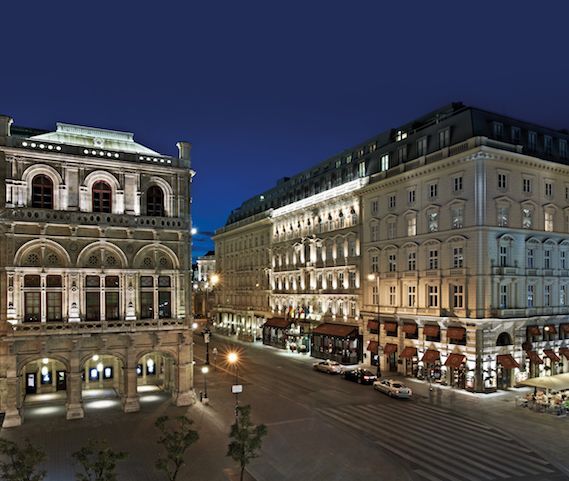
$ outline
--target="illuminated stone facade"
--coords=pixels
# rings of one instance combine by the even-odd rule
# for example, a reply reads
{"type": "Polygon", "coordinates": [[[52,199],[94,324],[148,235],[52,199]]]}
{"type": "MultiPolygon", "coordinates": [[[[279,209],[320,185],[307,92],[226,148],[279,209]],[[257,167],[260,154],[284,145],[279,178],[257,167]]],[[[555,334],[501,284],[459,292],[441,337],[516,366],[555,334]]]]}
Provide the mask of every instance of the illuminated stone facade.
{"type": "Polygon", "coordinates": [[[25,395],[60,391],[66,394],[67,418],[83,418],[82,391],[92,387],[113,387],[120,395],[125,412],[139,410],[137,385],[145,383],[158,385],[170,391],[174,402],[183,406],[192,402],[192,336],[188,327],[191,315],[190,242],[190,143],[179,142],[179,158],[164,156],[133,141],[133,134],[58,123],[56,132],[44,132],[12,126],[12,118],[0,115],[0,161],[3,165],[1,186],[4,205],[0,212],[1,246],[0,321],[2,340],[0,354],[0,409],[6,413],[4,427],[22,423],[25,395]]]}

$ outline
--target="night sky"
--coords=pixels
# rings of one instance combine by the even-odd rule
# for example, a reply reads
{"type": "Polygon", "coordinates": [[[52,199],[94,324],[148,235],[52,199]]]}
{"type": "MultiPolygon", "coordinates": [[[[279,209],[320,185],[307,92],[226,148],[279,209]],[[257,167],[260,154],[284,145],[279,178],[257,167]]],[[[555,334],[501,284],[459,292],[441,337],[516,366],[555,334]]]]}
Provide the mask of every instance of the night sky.
{"type": "Polygon", "coordinates": [[[176,155],[175,143],[181,139],[193,142],[193,167],[197,173],[193,186],[193,222],[201,233],[194,240],[195,256],[213,247],[207,235],[225,223],[228,213],[245,199],[272,186],[278,178],[298,172],[355,143],[456,100],[555,128],[569,128],[568,2],[492,1],[463,2],[451,1],[302,1],[152,2],[114,1],[3,2],[1,11],[0,113],[14,116],[16,125],[53,129],[57,121],[135,132],[135,140],[165,154],[176,155]]]}

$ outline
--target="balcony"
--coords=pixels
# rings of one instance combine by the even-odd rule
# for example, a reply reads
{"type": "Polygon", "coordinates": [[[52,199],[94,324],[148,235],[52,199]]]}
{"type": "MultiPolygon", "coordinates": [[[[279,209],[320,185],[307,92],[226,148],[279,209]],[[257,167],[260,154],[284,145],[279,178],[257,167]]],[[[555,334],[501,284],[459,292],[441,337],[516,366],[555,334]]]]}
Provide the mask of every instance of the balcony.
{"type": "Polygon", "coordinates": [[[149,228],[154,229],[159,228],[166,229],[187,230],[189,227],[189,222],[185,219],[170,217],[139,216],[126,214],[98,213],[88,212],[66,211],[59,211],[47,209],[25,208],[14,208],[5,210],[2,216],[6,220],[39,223],[65,224],[82,225],[106,225],[136,228],[149,228]]]}
{"type": "Polygon", "coordinates": [[[128,333],[144,331],[160,331],[181,329],[186,327],[184,319],[146,319],[145,320],[127,321],[70,322],[28,323],[17,324],[12,326],[13,330],[11,335],[18,337],[35,336],[70,335],[79,335],[103,333],[128,333]]]}

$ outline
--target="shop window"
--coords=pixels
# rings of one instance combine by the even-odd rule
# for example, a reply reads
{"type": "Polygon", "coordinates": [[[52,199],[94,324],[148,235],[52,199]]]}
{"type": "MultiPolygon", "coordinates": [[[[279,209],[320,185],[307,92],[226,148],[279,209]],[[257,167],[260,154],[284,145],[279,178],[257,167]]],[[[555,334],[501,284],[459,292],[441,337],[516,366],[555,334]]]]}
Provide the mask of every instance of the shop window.
{"type": "Polygon", "coordinates": [[[113,368],[109,366],[107,366],[103,368],[103,379],[113,379],[113,368]]]}
{"type": "Polygon", "coordinates": [[[146,195],[147,207],[147,216],[156,216],[160,217],[164,216],[164,194],[161,188],[157,186],[151,186],[148,190],[146,195]]]}
{"type": "Polygon", "coordinates": [[[45,175],[36,175],[32,181],[32,207],[37,208],[53,209],[53,183],[49,177],[45,175]]]}
{"type": "Polygon", "coordinates": [[[98,181],[93,185],[92,190],[92,211],[95,212],[107,213],[111,213],[112,209],[112,189],[106,182],[102,181],[98,181]]]}

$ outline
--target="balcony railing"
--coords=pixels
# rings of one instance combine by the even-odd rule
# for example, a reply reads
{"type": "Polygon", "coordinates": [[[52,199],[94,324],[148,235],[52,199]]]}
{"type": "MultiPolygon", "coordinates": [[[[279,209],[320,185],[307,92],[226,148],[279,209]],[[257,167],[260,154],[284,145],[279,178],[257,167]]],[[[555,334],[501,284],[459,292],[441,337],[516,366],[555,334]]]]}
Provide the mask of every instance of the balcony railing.
{"type": "Polygon", "coordinates": [[[12,326],[13,329],[12,334],[16,336],[27,336],[32,335],[36,336],[65,335],[81,335],[87,333],[113,333],[162,330],[175,330],[185,327],[185,321],[181,319],[143,319],[145,320],[127,321],[63,322],[49,322],[45,323],[33,322],[16,324],[12,326]]]}
{"type": "Polygon", "coordinates": [[[189,225],[186,219],[171,217],[140,216],[125,214],[99,213],[89,212],[63,211],[59,211],[47,209],[27,208],[6,209],[4,216],[8,216],[12,219],[31,222],[43,222],[82,225],[115,225],[127,227],[140,227],[174,229],[183,229],[187,230],[189,225]]]}

